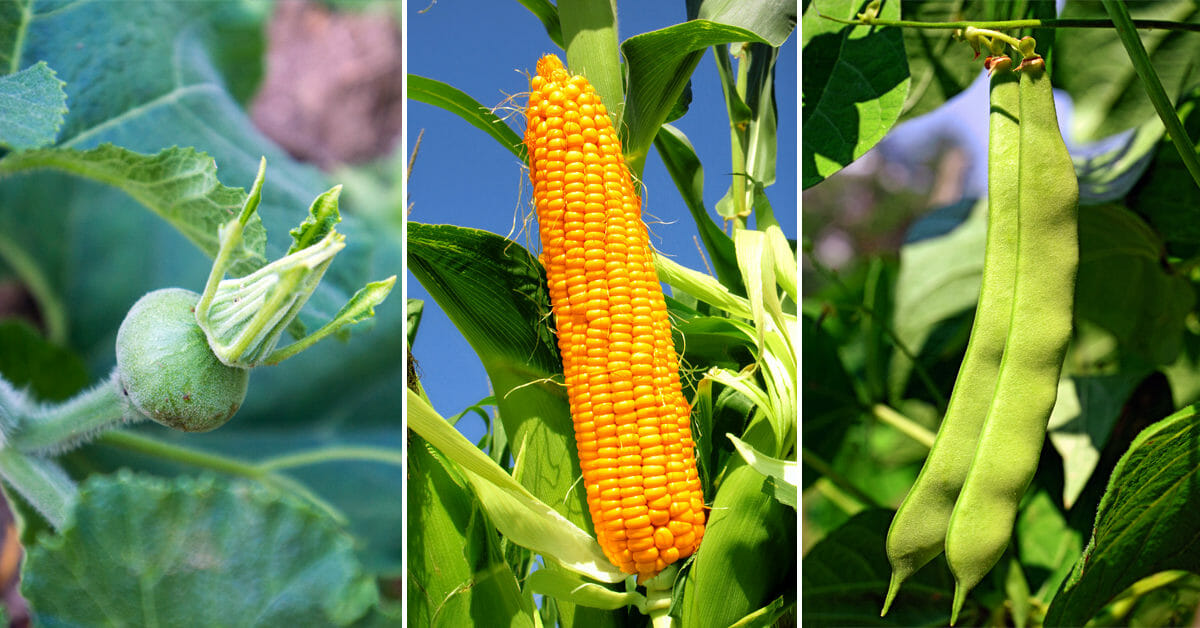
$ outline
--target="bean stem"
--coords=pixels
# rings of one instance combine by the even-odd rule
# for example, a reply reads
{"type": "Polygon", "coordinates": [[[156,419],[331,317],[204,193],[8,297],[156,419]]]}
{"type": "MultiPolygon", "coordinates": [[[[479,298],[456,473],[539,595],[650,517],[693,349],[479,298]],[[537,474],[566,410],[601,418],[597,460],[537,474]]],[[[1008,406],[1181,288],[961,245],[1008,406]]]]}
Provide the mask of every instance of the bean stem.
{"type": "MultiPolygon", "coordinates": [[[[903,20],[874,19],[866,23],[856,19],[840,18],[820,13],[820,17],[839,23],[851,25],[871,25],[929,29],[955,30],[970,27],[979,29],[1006,30],[1026,28],[1115,28],[1114,20],[1096,19],[1075,19],[1067,18],[990,21],[967,21],[927,22],[903,20]]],[[[1200,24],[1196,24],[1165,20],[1139,19],[1131,21],[1135,29],[1144,30],[1172,30],[1200,32],[1200,24]]]]}
{"type": "Polygon", "coordinates": [[[1190,140],[1156,72],[1136,31],[1137,20],[1132,20],[1124,3],[1117,0],[1102,0],[1104,6],[1115,26],[1118,35],[1128,54],[1149,98],[1154,106],[1183,162],[1196,184],[1200,187],[1200,160],[1197,156],[1195,147],[1190,140]]]}
{"type": "Polygon", "coordinates": [[[902,433],[928,448],[932,448],[935,438],[934,433],[895,410],[883,404],[876,404],[871,410],[873,416],[880,421],[895,428],[902,433]]]}

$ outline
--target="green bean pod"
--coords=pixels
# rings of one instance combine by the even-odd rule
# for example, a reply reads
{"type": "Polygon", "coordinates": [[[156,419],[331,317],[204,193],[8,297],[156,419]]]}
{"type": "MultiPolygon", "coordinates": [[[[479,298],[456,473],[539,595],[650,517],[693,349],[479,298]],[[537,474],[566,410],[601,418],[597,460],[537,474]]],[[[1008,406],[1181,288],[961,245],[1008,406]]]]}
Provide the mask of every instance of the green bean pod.
{"type": "Polygon", "coordinates": [[[994,396],[968,474],[953,511],[945,539],[946,558],[957,582],[950,624],[954,623],[968,593],[1001,558],[1010,540],[1020,500],[1035,475],[1049,417],[1056,401],[1059,378],[1071,331],[1075,280],[1079,257],[1077,216],[1078,185],[1074,169],[1059,129],[1050,82],[1043,60],[1035,55],[1025,59],[1020,66],[1020,143],[1017,268],[1011,323],[994,396]]]}
{"type": "Polygon", "coordinates": [[[987,61],[991,70],[988,172],[988,220],[986,248],[980,294],[968,345],[945,415],[928,456],[914,484],[892,520],[885,547],[893,570],[882,614],[886,614],[903,581],[942,552],[950,517],[974,454],[976,442],[991,403],[1009,327],[1017,260],[1017,173],[1019,161],[1019,84],[1008,57],[992,57],[987,61]]]}

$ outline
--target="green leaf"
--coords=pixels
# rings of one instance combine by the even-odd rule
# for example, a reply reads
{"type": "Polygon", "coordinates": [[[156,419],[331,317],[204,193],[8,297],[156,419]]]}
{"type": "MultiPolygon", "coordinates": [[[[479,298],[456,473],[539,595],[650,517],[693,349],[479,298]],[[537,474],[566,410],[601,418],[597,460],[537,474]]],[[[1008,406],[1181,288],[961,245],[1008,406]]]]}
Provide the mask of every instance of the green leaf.
{"type": "MultiPolygon", "coordinates": [[[[840,449],[846,434],[856,418],[862,411],[851,380],[839,355],[835,340],[808,315],[802,317],[802,332],[801,345],[804,349],[802,355],[802,411],[804,419],[801,425],[804,446],[826,461],[831,461],[840,449]]],[[[802,474],[804,488],[811,486],[821,475],[806,465],[802,474]]]]}
{"type": "Polygon", "coordinates": [[[409,608],[407,620],[411,625],[430,626],[465,626],[497,621],[510,625],[527,625],[532,610],[524,603],[516,580],[505,564],[491,523],[479,508],[475,497],[464,480],[451,470],[420,436],[413,436],[409,447],[407,483],[409,511],[406,525],[408,542],[407,604],[409,608]]]}
{"type": "Polygon", "coordinates": [[[45,62],[40,62],[17,73],[0,77],[0,145],[18,150],[41,147],[54,142],[67,111],[66,94],[62,88],[65,84],[45,62]]]}
{"type": "MultiPolygon", "coordinates": [[[[894,333],[898,341],[917,356],[938,324],[956,315],[974,308],[978,300],[984,258],[987,203],[985,199],[978,201],[968,200],[956,205],[935,210],[913,226],[900,250],[900,269],[896,280],[893,325],[894,333]]],[[[913,364],[909,357],[897,351],[893,356],[891,371],[892,396],[899,399],[907,384],[913,364]]]]}
{"type": "Polygon", "coordinates": [[[526,150],[523,140],[504,121],[464,92],[442,82],[409,73],[407,87],[409,99],[440,107],[457,115],[470,124],[486,133],[515,155],[522,163],[527,161],[526,150]]]}
{"type": "Polygon", "coordinates": [[[799,474],[799,467],[796,462],[767,456],[752,447],[731,434],[725,434],[732,441],[744,460],[757,471],[772,480],[775,488],[774,495],[781,503],[794,509],[797,507],[797,487],[800,481],[799,474]]]}
{"type": "MultiPolygon", "coordinates": [[[[814,0],[807,5],[802,25],[803,39],[802,64],[807,69],[802,80],[802,187],[807,189],[854,161],[877,143],[893,127],[900,115],[911,83],[901,29],[893,27],[849,26],[821,18],[818,13],[846,19],[853,18],[864,4],[858,0],[814,0]]],[[[888,19],[900,19],[900,2],[886,2],[878,17],[888,19]]]]}
{"type": "MultiPolygon", "coordinates": [[[[1058,29],[1055,34],[1054,83],[1066,89],[1075,104],[1070,135],[1077,141],[1089,141],[1102,138],[1139,125],[1148,119],[1156,117],[1156,113],[1119,38],[1109,29],[1084,29],[1058,29]]],[[[1139,32],[1155,71],[1173,98],[1177,90],[1194,82],[1196,68],[1192,60],[1200,56],[1200,40],[1183,31],[1155,29],[1139,32]]],[[[1160,0],[1131,4],[1130,11],[1134,19],[1158,19],[1183,22],[1195,22],[1200,10],[1195,4],[1160,0]]],[[[1074,1],[1065,4],[1060,17],[1067,19],[1108,19],[1108,14],[1100,3],[1074,1]]]]}
{"type": "Polygon", "coordinates": [[[794,30],[797,20],[797,4],[791,0],[703,0],[697,10],[696,18],[738,27],[753,32],[771,47],[779,48],[794,30]]]}
{"type": "Polygon", "coordinates": [[[1180,354],[1185,319],[1196,300],[1195,290],[1187,279],[1173,272],[1164,262],[1163,246],[1157,234],[1133,213],[1118,205],[1100,205],[1080,211],[1080,262],[1076,290],[1076,318],[1088,320],[1113,333],[1123,349],[1154,365],[1170,364],[1180,354]],[[1113,291],[1112,286],[1124,286],[1123,290],[1113,291]]]}
{"type": "Polygon", "coordinates": [[[687,573],[679,616],[683,626],[727,626],[795,587],[796,565],[791,558],[796,555],[796,526],[795,511],[781,504],[772,497],[768,479],[745,464],[728,473],[715,496],[701,545],[687,573]]]}
{"type": "Polygon", "coordinates": [[[1062,457],[1064,469],[1063,501],[1066,508],[1071,508],[1088,482],[1100,459],[1100,455],[1129,396],[1144,378],[1147,373],[1134,371],[1111,375],[1063,377],[1059,383],[1058,397],[1048,424],[1049,440],[1062,457]]]}
{"type": "MultiPolygon", "coordinates": [[[[211,258],[219,250],[218,227],[238,215],[246,195],[242,189],[226,187],[217,179],[215,162],[211,157],[192,148],[170,148],[153,155],[143,155],[108,143],[93,149],[48,148],[11,153],[0,160],[0,176],[35,170],[52,169],[107,184],[123,191],[171,224],[211,258]]],[[[266,235],[260,219],[255,214],[247,224],[242,244],[234,253],[230,272],[240,277],[264,264],[266,235]]]]}
{"type": "Polygon", "coordinates": [[[0,375],[17,388],[28,388],[34,398],[43,401],[61,401],[70,397],[88,384],[88,374],[81,359],[71,351],[48,342],[30,324],[18,319],[0,321],[0,375]]]}
{"type": "Polygon", "coordinates": [[[587,532],[592,529],[582,485],[570,416],[551,321],[549,300],[542,267],[521,245],[488,232],[449,225],[428,225],[408,222],[408,267],[472,346],[486,370],[496,397],[499,415],[515,458],[522,461],[517,478],[532,494],[587,532]]]}
{"type": "MultiPolygon", "coordinates": [[[[891,510],[871,509],[857,514],[811,548],[803,558],[802,605],[804,625],[904,626],[944,626],[948,621],[954,582],[943,561],[937,559],[908,579],[886,617],[879,616],[892,570],[886,558],[885,539],[893,514],[891,510]]],[[[960,617],[963,625],[976,625],[973,607],[969,604],[960,617]]]]}
{"type": "Polygon", "coordinates": [[[472,444],[414,393],[408,393],[409,428],[420,435],[456,465],[479,497],[479,501],[501,534],[512,542],[554,560],[569,570],[606,582],[621,582],[627,577],[606,558],[596,540],[532,495],[502,468],[472,444]]]}
{"type": "MultiPolygon", "coordinates": [[[[1140,214],[1169,243],[1200,244],[1200,231],[1197,208],[1200,204],[1200,188],[1194,185],[1181,185],[1180,181],[1191,177],[1169,135],[1163,133],[1161,120],[1154,115],[1142,124],[1158,134],[1153,136],[1149,130],[1144,133],[1146,142],[1157,140],[1151,151],[1152,166],[1134,189],[1129,201],[1129,207],[1140,214]]],[[[1177,112],[1189,137],[1199,137],[1200,133],[1200,87],[1184,94],[1177,106],[1177,112]]]]}
{"type": "Polygon", "coordinates": [[[556,6],[547,0],[517,0],[541,21],[548,35],[553,42],[560,47],[563,47],[563,37],[562,30],[559,19],[558,10],[556,6]]]}
{"type": "Polygon", "coordinates": [[[526,589],[538,594],[551,596],[583,606],[609,610],[613,610],[629,606],[637,606],[645,603],[645,597],[635,591],[617,592],[598,584],[587,582],[573,574],[567,573],[555,568],[542,568],[531,574],[526,580],[526,589]]]}
{"type": "Polygon", "coordinates": [[[628,82],[627,97],[624,110],[622,143],[626,157],[635,176],[640,175],[649,149],[662,125],[666,120],[704,52],[710,46],[737,41],[765,42],[759,35],[746,29],[704,20],[695,20],[628,38],[621,46],[628,68],[628,82]]]}
{"type": "Polygon", "coordinates": [[[1016,551],[1022,565],[1032,574],[1044,574],[1038,582],[1030,584],[1038,587],[1035,597],[1046,601],[1065,579],[1083,548],[1083,534],[1070,526],[1060,507],[1046,490],[1036,490],[1018,513],[1016,528],[1016,551]]]}
{"type": "Polygon", "coordinates": [[[124,472],[112,477],[99,476],[84,484],[66,526],[56,536],[44,537],[31,549],[23,572],[22,592],[30,601],[37,622],[52,625],[86,625],[104,617],[110,623],[130,625],[239,624],[247,622],[263,625],[318,623],[342,626],[352,624],[379,601],[375,585],[354,559],[351,538],[313,510],[253,484],[181,477],[168,481],[124,472]]]}
{"type": "Polygon", "coordinates": [[[308,248],[319,241],[332,231],[341,220],[339,209],[339,197],[343,187],[339,185],[328,190],[315,198],[309,208],[308,214],[303,223],[289,232],[293,239],[293,244],[288,250],[288,254],[308,248]]]}
{"type": "Polygon", "coordinates": [[[659,130],[654,141],[654,145],[668,173],[672,178],[696,224],[701,239],[710,258],[716,275],[720,282],[736,294],[745,294],[737,266],[732,240],[713,219],[705,206],[703,195],[703,169],[695,150],[683,132],[668,124],[664,124],[659,130]]]}
{"type": "Polygon", "coordinates": [[[1200,521],[1195,515],[1200,487],[1200,463],[1195,454],[1200,444],[1200,417],[1197,406],[1190,406],[1142,431],[1116,465],[1100,503],[1090,541],[1048,609],[1045,625],[1083,625],[1108,601],[1139,579],[1158,572],[1173,569],[1195,569],[1200,562],[1200,521]]]}
{"type": "MultiPolygon", "coordinates": [[[[934,110],[967,88],[980,74],[981,62],[974,57],[968,45],[954,37],[953,30],[904,28],[902,32],[911,78],[910,86],[900,119],[904,121],[934,110]]],[[[901,7],[903,20],[938,22],[961,20],[994,20],[1013,19],[1020,16],[995,15],[1013,3],[946,2],[939,0],[906,0],[901,7]],[[995,9],[992,15],[982,15],[989,9],[995,9]]]]}

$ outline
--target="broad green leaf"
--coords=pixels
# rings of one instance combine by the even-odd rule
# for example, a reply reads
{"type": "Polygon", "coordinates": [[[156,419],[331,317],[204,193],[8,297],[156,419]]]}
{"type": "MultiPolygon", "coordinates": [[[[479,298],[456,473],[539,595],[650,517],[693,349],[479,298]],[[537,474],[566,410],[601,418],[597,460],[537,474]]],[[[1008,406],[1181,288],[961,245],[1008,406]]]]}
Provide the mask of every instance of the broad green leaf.
{"type": "MultiPolygon", "coordinates": [[[[911,83],[901,29],[893,27],[850,26],[823,19],[818,13],[846,19],[852,19],[864,4],[858,0],[814,0],[807,5],[802,24],[803,41],[802,64],[806,69],[802,78],[802,187],[807,189],[851,163],[875,145],[893,127],[900,115],[911,83]]],[[[900,2],[883,3],[879,18],[900,19],[900,2]]]]}
{"type": "Polygon", "coordinates": [[[1048,600],[1066,577],[1083,548],[1083,535],[1069,524],[1061,508],[1046,490],[1036,490],[1018,513],[1016,528],[1016,543],[1014,547],[1022,565],[1031,573],[1043,575],[1030,585],[1038,587],[1034,596],[1043,601],[1048,600]]]}
{"type": "Polygon", "coordinates": [[[664,123],[655,137],[654,146],[692,215],[701,239],[712,262],[717,278],[735,294],[744,294],[731,239],[712,218],[704,204],[703,191],[703,169],[699,159],[687,137],[679,129],[664,123]]]}
{"type": "Polygon", "coordinates": [[[1064,469],[1064,489],[1063,501],[1066,508],[1071,508],[1089,480],[1099,461],[1100,455],[1129,396],[1145,376],[1144,372],[1133,371],[1113,375],[1075,376],[1063,377],[1059,383],[1058,397],[1048,424],[1049,441],[1062,457],[1064,469]]]}
{"type": "Polygon", "coordinates": [[[250,483],[226,483],[212,478],[165,480],[124,472],[111,476],[99,476],[81,486],[77,503],[61,533],[44,537],[29,552],[22,579],[22,593],[29,599],[37,623],[49,625],[87,625],[103,617],[107,623],[130,625],[235,625],[239,624],[274,625],[317,623],[340,626],[351,625],[379,601],[376,586],[354,558],[352,539],[330,521],[309,508],[250,483]]]}
{"type": "MultiPolygon", "coordinates": [[[[806,315],[802,319],[802,369],[803,382],[801,388],[803,420],[801,427],[804,446],[826,461],[832,460],[841,447],[844,438],[852,424],[863,410],[856,395],[852,382],[838,353],[836,341],[815,320],[806,315]]],[[[803,488],[807,489],[821,475],[806,465],[803,474],[803,488]]]]}
{"type": "Polygon", "coordinates": [[[548,35],[553,42],[560,47],[563,47],[563,36],[557,8],[547,0],[517,0],[541,21],[548,35]]]}
{"type": "Polygon", "coordinates": [[[1076,290],[1076,318],[1088,320],[1113,333],[1123,349],[1154,365],[1172,363],[1179,354],[1185,319],[1196,300],[1195,289],[1187,279],[1171,271],[1164,263],[1163,246],[1158,236],[1135,214],[1118,205],[1101,205],[1087,208],[1080,212],[1080,261],[1076,290]],[[1112,286],[1124,286],[1123,290],[1113,291],[1112,286]]]}
{"type": "MultiPolygon", "coordinates": [[[[857,514],[819,542],[804,557],[801,589],[803,621],[804,625],[903,626],[945,626],[949,620],[950,602],[954,588],[953,579],[942,558],[936,559],[907,580],[886,616],[879,617],[891,572],[885,550],[885,539],[893,514],[891,510],[871,509],[857,514]]],[[[977,618],[974,605],[969,601],[960,617],[961,625],[976,625],[977,618]]]]}
{"type": "Polygon", "coordinates": [[[480,624],[488,620],[527,626],[528,612],[515,579],[500,556],[492,523],[480,510],[477,499],[463,479],[451,470],[420,436],[413,436],[408,449],[408,518],[406,524],[408,538],[407,619],[411,625],[448,627],[480,624]]]}
{"type": "MultiPolygon", "coordinates": [[[[1158,144],[1164,133],[1164,128],[1160,118],[1154,116],[1147,119],[1132,132],[1107,138],[1072,153],[1072,160],[1074,164],[1080,189],[1080,204],[1085,206],[1117,201],[1126,197],[1142,177],[1157,154],[1162,154],[1163,159],[1170,160],[1172,155],[1178,160],[1178,154],[1172,147],[1169,152],[1160,153],[1162,147],[1158,144]]],[[[1145,208],[1148,215],[1157,214],[1158,207],[1151,205],[1145,208]]],[[[1175,194],[1182,193],[1178,186],[1172,186],[1175,194]]]]}
{"type": "Polygon", "coordinates": [[[621,582],[627,575],[614,567],[592,537],[534,496],[503,469],[464,437],[414,393],[408,393],[409,426],[456,464],[479,497],[480,503],[501,533],[512,542],[549,557],[571,570],[605,582],[621,582]]]}
{"type": "MultiPolygon", "coordinates": [[[[797,19],[797,4],[792,0],[702,0],[696,12],[697,18],[738,27],[753,32],[772,47],[779,48],[795,29],[797,19]]],[[[693,4],[694,0],[689,0],[688,5],[693,4]]]]}
{"type": "Polygon", "coordinates": [[[67,109],[63,83],[45,62],[41,62],[14,74],[0,77],[0,146],[18,150],[41,147],[53,143],[63,122],[67,109]]]}
{"type": "MultiPolygon", "coordinates": [[[[1055,84],[1066,89],[1075,105],[1070,136],[1077,141],[1092,141],[1138,126],[1156,114],[1120,40],[1109,29],[1059,29],[1055,35],[1055,52],[1053,73],[1055,84]]],[[[1200,40],[1182,31],[1155,29],[1140,31],[1143,44],[1158,75],[1171,98],[1175,98],[1178,90],[1194,82],[1197,69],[1192,61],[1200,55],[1200,40]]],[[[1200,19],[1200,8],[1193,3],[1159,0],[1131,4],[1130,11],[1134,19],[1156,19],[1193,23],[1200,19]]],[[[1065,19],[1108,19],[1108,14],[1100,3],[1074,0],[1065,4],[1060,16],[1065,19]]]]}
{"type": "Polygon", "coordinates": [[[683,626],[727,626],[756,610],[795,586],[796,570],[796,511],[781,504],[771,496],[768,479],[744,464],[727,474],[714,499],[702,542],[687,573],[679,615],[683,626]]]}
{"type": "Polygon", "coordinates": [[[622,141],[625,154],[634,176],[640,175],[648,152],[661,126],[665,122],[704,52],[710,46],[732,42],[764,41],[759,35],[746,29],[704,20],[695,20],[631,37],[620,46],[628,67],[628,86],[624,112],[622,141]]]}
{"type": "Polygon", "coordinates": [[[409,268],[476,351],[489,376],[513,456],[524,461],[520,481],[538,499],[549,505],[586,532],[591,529],[582,483],[576,481],[580,471],[566,396],[560,377],[561,369],[551,323],[544,273],[539,263],[520,245],[488,232],[449,225],[430,226],[409,221],[407,238],[409,268]]]}
{"type": "Polygon", "coordinates": [[[409,73],[407,81],[407,91],[409,99],[440,107],[456,114],[473,126],[485,132],[510,151],[523,162],[527,161],[525,146],[521,137],[516,134],[504,121],[464,92],[442,82],[409,73]]]}
{"type": "MultiPolygon", "coordinates": [[[[1200,190],[1194,185],[1184,185],[1179,182],[1190,178],[1177,150],[1169,137],[1163,133],[1160,118],[1153,116],[1142,125],[1158,132],[1156,136],[1146,132],[1146,141],[1157,141],[1147,158],[1153,157],[1153,165],[1134,189],[1129,200],[1129,207],[1141,215],[1161,236],[1169,245],[1179,243],[1194,245],[1200,242],[1200,229],[1197,225],[1200,190]]],[[[1177,105],[1177,111],[1189,136],[1196,137],[1200,131],[1200,87],[1186,94],[1177,105]]]]}
{"type": "MultiPolygon", "coordinates": [[[[968,201],[936,210],[925,216],[911,228],[900,251],[900,269],[896,280],[893,326],[895,338],[917,356],[937,324],[956,315],[973,309],[978,300],[986,239],[986,220],[987,204],[985,199],[977,202],[968,201]]],[[[892,397],[899,398],[907,383],[913,366],[909,357],[897,351],[893,356],[890,381],[892,397]]]]}
{"type": "MultiPolygon", "coordinates": [[[[902,32],[911,81],[900,119],[904,121],[932,111],[966,89],[981,73],[982,62],[976,58],[968,45],[954,37],[953,30],[904,28],[902,32]]],[[[982,15],[990,9],[1009,6],[1013,3],[980,3],[957,0],[949,2],[942,0],[907,0],[901,4],[901,17],[906,20],[929,22],[984,19],[989,20],[1015,19],[1020,16],[998,15],[982,15]]]]}
{"type": "Polygon", "coordinates": [[[1045,618],[1045,625],[1082,625],[1113,597],[1141,578],[1164,570],[1177,569],[1195,570],[1200,561],[1200,521],[1195,515],[1200,487],[1200,463],[1195,454],[1200,446],[1200,417],[1195,406],[1190,406],[1142,431],[1116,465],[1100,503],[1089,543],[1055,596],[1045,618]]]}
{"type": "Polygon", "coordinates": [[[19,319],[0,320],[0,376],[17,388],[26,390],[38,401],[62,401],[72,396],[88,384],[88,375],[80,358],[70,351],[47,341],[28,323],[19,319]]]}
{"type": "MultiPolygon", "coordinates": [[[[216,177],[217,168],[213,158],[192,148],[170,148],[153,155],[139,154],[108,143],[93,149],[48,148],[11,153],[0,160],[0,176],[36,170],[51,169],[100,182],[121,190],[170,223],[209,256],[214,256],[219,248],[217,233],[219,226],[236,217],[246,196],[243,190],[224,186],[216,177]]],[[[263,265],[266,234],[258,215],[248,221],[240,247],[233,254],[230,273],[241,276],[263,265]]]]}

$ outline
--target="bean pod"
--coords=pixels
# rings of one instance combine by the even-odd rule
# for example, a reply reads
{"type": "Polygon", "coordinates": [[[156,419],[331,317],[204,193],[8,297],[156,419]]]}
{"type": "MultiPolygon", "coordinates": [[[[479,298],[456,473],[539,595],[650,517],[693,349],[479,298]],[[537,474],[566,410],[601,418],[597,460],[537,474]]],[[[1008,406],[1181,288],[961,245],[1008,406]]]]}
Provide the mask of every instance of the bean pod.
{"type": "Polygon", "coordinates": [[[946,557],[956,582],[951,624],[955,621],[969,591],[998,562],[1010,540],[1019,502],[1034,476],[1044,440],[1047,423],[1056,400],[1059,377],[1072,327],[1072,308],[1079,255],[1077,217],[1078,185],[1071,160],[1059,130],[1050,82],[1043,59],[1033,54],[1020,65],[1020,164],[1016,173],[1019,184],[1017,266],[1011,321],[995,393],[967,476],[953,511],[945,539],[946,557]]]}
{"type": "Polygon", "coordinates": [[[1020,134],[1018,120],[1020,101],[1018,81],[1009,56],[990,57],[987,64],[992,72],[990,88],[988,215],[987,240],[980,296],[966,352],[946,412],[930,452],[915,483],[898,510],[889,529],[886,548],[893,572],[882,614],[886,614],[903,581],[943,551],[949,520],[974,455],[976,442],[992,401],[1010,323],[1017,258],[1017,217],[1020,134]]]}

